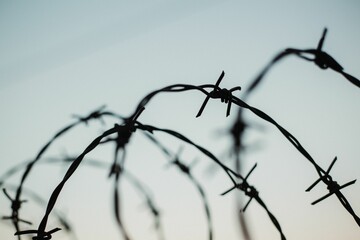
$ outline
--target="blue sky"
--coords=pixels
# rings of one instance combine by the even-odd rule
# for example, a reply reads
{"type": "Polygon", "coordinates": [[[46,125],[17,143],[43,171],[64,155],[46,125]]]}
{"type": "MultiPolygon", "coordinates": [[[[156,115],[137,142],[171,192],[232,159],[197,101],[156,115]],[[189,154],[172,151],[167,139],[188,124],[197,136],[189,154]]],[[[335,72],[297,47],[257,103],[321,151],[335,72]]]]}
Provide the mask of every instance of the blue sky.
{"type": "MultiPolygon", "coordinates": [[[[16,164],[34,157],[37,152],[56,131],[74,120],[72,114],[86,114],[104,104],[111,110],[123,115],[131,114],[139,100],[152,90],[175,83],[197,84],[214,83],[223,69],[226,74],[221,86],[229,88],[240,85],[244,90],[275,54],[287,47],[312,48],[316,46],[325,26],[329,29],[323,48],[341,63],[347,72],[359,78],[360,34],[360,4],[356,1],[269,1],[262,4],[228,0],[224,1],[119,1],[70,1],[0,2],[0,106],[2,110],[0,144],[2,172],[16,164]]],[[[294,57],[288,57],[273,67],[262,84],[247,102],[268,113],[299,140],[322,167],[326,168],[336,155],[339,159],[332,170],[333,176],[340,184],[360,177],[359,149],[360,117],[358,104],[360,99],[359,89],[331,70],[322,71],[313,64],[294,57]]],[[[316,178],[315,170],[274,127],[246,112],[246,119],[264,126],[264,131],[250,130],[246,136],[248,144],[260,142],[261,149],[244,155],[245,170],[250,169],[255,162],[259,164],[250,179],[269,208],[278,219],[288,239],[359,239],[359,228],[337,199],[332,197],[312,207],[309,203],[328,192],[325,186],[317,186],[310,194],[304,191],[316,178]]],[[[128,152],[127,166],[147,183],[164,215],[164,226],[167,239],[206,239],[205,221],[199,196],[189,182],[173,168],[166,169],[166,158],[140,135],[131,140],[128,152]]],[[[232,122],[232,116],[225,118],[226,106],[216,101],[210,101],[201,118],[194,118],[205,96],[195,93],[159,95],[151,102],[139,120],[152,125],[175,129],[221,156],[228,147],[229,141],[215,133],[220,129],[227,129],[232,122]]],[[[111,182],[106,177],[108,172],[88,168],[84,166],[74,176],[64,189],[58,204],[59,208],[67,213],[81,239],[95,239],[120,236],[111,214],[111,182]]],[[[238,232],[234,215],[235,205],[233,195],[218,196],[232,184],[220,171],[210,177],[205,172],[211,161],[187,146],[183,157],[190,163],[197,159],[194,171],[207,189],[214,213],[215,239],[237,239],[238,232]]],[[[156,239],[149,214],[136,192],[124,182],[126,214],[130,231],[134,233],[134,239],[156,239]]],[[[58,156],[66,152],[76,155],[106,127],[92,122],[88,127],[80,127],[54,144],[45,157],[58,156]]],[[[64,168],[41,165],[35,169],[25,186],[36,189],[46,198],[62,177],[64,168]]],[[[262,208],[253,201],[247,211],[254,239],[279,239],[279,235],[262,208]]],[[[343,191],[357,213],[360,212],[360,185],[356,183],[343,191]]],[[[36,222],[40,220],[44,210],[29,204],[23,211],[36,222]]],[[[111,162],[112,148],[106,146],[89,156],[111,162]]],[[[9,237],[14,231],[9,225],[1,224],[0,238],[9,237]]],[[[175,152],[181,144],[173,139],[159,135],[175,152]]],[[[0,199],[1,215],[8,214],[9,203],[3,195],[0,199]]],[[[17,183],[19,176],[15,176],[10,182],[17,183]]],[[[111,127],[114,122],[108,121],[107,127],[111,127]]],[[[242,92],[235,92],[240,98],[242,92]]]]}

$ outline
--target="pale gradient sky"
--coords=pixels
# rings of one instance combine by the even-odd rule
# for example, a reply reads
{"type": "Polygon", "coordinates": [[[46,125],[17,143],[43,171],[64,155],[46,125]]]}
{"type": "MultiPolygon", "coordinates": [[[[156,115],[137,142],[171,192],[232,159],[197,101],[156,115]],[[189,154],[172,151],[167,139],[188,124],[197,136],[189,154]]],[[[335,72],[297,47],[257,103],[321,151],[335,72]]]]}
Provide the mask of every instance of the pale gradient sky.
{"type": "MultiPolygon", "coordinates": [[[[123,115],[131,114],[140,99],[152,90],[176,83],[196,84],[214,83],[223,69],[226,74],[221,86],[229,88],[239,85],[245,89],[251,81],[276,53],[287,47],[304,48],[315,48],[325,26],[329,29],[323,48],[341,63],[347,72],[360,79],[360,3],[356,1],[268,1],[264,4],[245,1],[160,1],[1,1],[0,9],[0,106],[2,110],[0,143],[1,161],[0,174],[12,166],[34,157],[41,147],[62,127],[73,121],[72,114],[86,114],[104,104],[111,110],[123,115]]],[[[321,166],[326,169],[334,157],[339,157],[332,171],[332,175],[340,184],[360,177],[360,150],[358,138],[360,134],[360,90],[331,70],[323,71],[313,64],[294,57],[288,57],[275,66],[269,73],[263,83],[250,98],[248,103],[268,113],[299,140],[321,166]]],[[[250,130],[246,137],[248,143],[261,142],[261,151],[250,152],[244,156],[246,171],[257,161],[258,166],[248,181],[256,187],[264,201],[279,221],[287,238],[292,240],[313,239],[360,239],[359,228],[337,199],[332,197],[314,206],[310,203],[327,193],[326,186],[319,184],[310,194],[304,191],[316,178],[316,171],[275,128],[247,112],[246,119],[265,126],[265,131],[250,130]]],[[[199,196],[192,185],[174,168],[165,168],[167,161],[158,150],[138,134],[132,139],[128,152],[127,167],[149,186],[162,213],[166,240],[193,240],[206,239],[205,219],[199,196]]],[[[145,123],[179,131],[219,156],[227,149],[229,142],[215,133],[220,129],[226,129],[232,122],[232,117],[225,118],[226,105],[210,100],[201,118],[194,118],[205,96],[195,92],[158,95],[149,105],[139,120],[145,123]]],[[[68,214],[80,239],[121,239],[111,212],[111,191],[113,183],[106,178],[108,172],[83,166],[66,185],[56,206],[68,214]]],[[[234,213],[236,212],[233,195],[218,196],[232,184],[220,170],[213,176],[206,175],[206,169],[211,161],[189,147],[185,147],[184,159],[190,163],[196,158],[195,173],[207,189],[213,211],[215,239],[239,239],[234,213]]],[[[123,187],[126,223],[134,239],[156,239],[149,213],[138,194],[125,183],[123,187]]],[[[88,128],[81,126],[61,139],[52,146],[46,156],[57,156],[64,153],[78,154],[105,128],[93,121],[88,128]]],[[[39,165],[31,174],[25,186],[36,189],[46,199],[62,177],[64,168],[39,165]]],[[[263,209],[255,201],[247,208],[253,239],[281,239],[263,209]]],[[[360,215],[360,182],[342,191],[356,211],[360,215]]],[[[24,205],[23,215],[35,222],[36,227],[45,210],[28,203],[24,205]]],[[[105,147],[92,153],[89,157],[111,162],[113,148],[105,147]]],[[[0,239],[15,239],[10,224],[0,223],[0,239]]],[[[9,201],[0,194],[0,215],[9,214],[9,201]]],[[[176,152],[179,142],[159,134],[160,138],[176,152]]],[[[62,232],[52,239],[68,239],[62,232]]],[[[19,175],[10,180],[17,184],[19,175]]]]}

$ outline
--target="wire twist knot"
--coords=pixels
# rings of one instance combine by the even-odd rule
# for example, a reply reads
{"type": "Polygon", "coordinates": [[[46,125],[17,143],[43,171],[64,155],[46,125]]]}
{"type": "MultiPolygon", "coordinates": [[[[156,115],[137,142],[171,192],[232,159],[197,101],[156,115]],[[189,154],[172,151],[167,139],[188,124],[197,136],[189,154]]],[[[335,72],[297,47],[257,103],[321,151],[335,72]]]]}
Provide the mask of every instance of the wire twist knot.
{"type": "Polygon", "coordinates": [[[196,117],[202,116],[201,115],[209,99],[212,98],[216,99],[220,98],[221,100],[221,102],[228,104],[226,115],[227,118],[230,114],[232,99],[232,92],[236,91],[237,90],[241,90],[241,88],[240,86],[234,87],[230,89],[223,88],[219,88],[219,85],[223,78],[225,74],[223,70],[217,81],[215,85],[214,84],[214,89],[209,93],[208,94],[203,103],[196,117]]]}

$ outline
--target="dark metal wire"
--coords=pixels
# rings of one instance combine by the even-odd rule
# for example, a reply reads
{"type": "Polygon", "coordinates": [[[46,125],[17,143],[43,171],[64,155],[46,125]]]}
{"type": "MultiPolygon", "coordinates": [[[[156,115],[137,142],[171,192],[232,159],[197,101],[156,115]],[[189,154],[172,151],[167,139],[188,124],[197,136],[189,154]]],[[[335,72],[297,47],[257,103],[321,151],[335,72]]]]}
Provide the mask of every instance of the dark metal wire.
{"type": "Polygon", "coordinates": [[[266,74],[273,66],[275,64],[282,59],[287,56],[294,55],[299,57],[307,61],[313,62],[320,68],[324,70],[329,68],[336,72],[340,73],[343,77],[356,86],[360,88],[360,80],[349,74],[345,72],[343,67],[331,56],[327,53],[322,50],[327,31],[327,28],[324,28],[322,36],[318,44],[316,49],[302,49],[288,48],[276,55],[264,69],[260,73],[250,85],[246,90],[245,93],[247,95],[255,89],[261,82],[266,74]]]}
{"type": "MultiPolygon", "coordinates": [[[[223,77],[223,72],[215,85],[208,84],[198,86],[183,84],[177,84],[168,86],[152,92],[143,98],[138,105],[133,115],[128,119],[129,121],[122,125],[116,125],[103,133],[92,141],[89,145],[71,164],[63,179],[55,189],[51,195],[45,214],[37,230],[20,231],[16,234],[37,233],[36,240],[50,239],[55,229],[47,232],[45,231],[49,215],[54,207],[58,197],[64,185],[76,170],[86,155],[94,149],[101,143],[107,140],[110,135],[117,134],[126,139],[126,133],[139,129],[150,132],[159,131],[169,134],[193,146],[206,155],[221,167],[228,176],[236,188],[241,190],[245,190],[245,194],[254,199],[267,211],[270,218],[281,234],[282,239],[285,239],[279,224],[274,216],[268,210],[263,201],[259,198],[258,193],[255,188],[249,185],[244,177],[226,166],[209,151],[177,132],[169,129],[163,129],[148,125],[143,125],[136,120],[144,108],[155,95],[164,92],[181,92],[195,90],[202,92],[207,96],[202,106],[199,111],[198,116],[203,111],[208,100],[206,100],[211,98],[220,100],[228,104],[227,116],[230,112],[230,107],[232,103],[249,110],[259,117],[275,126],[288,140],[315,168],[320,178],[330,189],[331,194],[335,194],[345,208],[354,218],[360,227],[360,222],[357,216],[346,199],[339,190],[354,183],[354,181],[339,187],[329,178],[329,173],[322,169],[300,143],[297,139],[273,119],[265,113],[258,109],[249,105],[230,93],[241,88],[237,87],[228,90],[219,88],[219,84],[223,77]],[[241,179],[242,183],[236,183],[234,177],[241,179]],[[209,92],[205,90],[209,88],[213,90],[209,92]]],[[[23,182],[34,163],[39,159],[42,154],[55,139],[78,123],[73,123],[59,132],[44,146],[35,159],[26,170],[19,187],[18,193],[15,200],[18,200],[23,182]]],[[[114,201],[118,201],[118,193],[115,187],[114,201]]],[[[86,123],[90,119],[86,117],[78,120],[86,123]]],[[[100,115],[96,113],[91,115],[97,119],[100,115]]],[[[118,150],[122,146],[120,143],[127,143],[120,141],[118,144],[118,150]]],[[[116,213],[118,209],[115,204],[116,213]]],[[[279,60],[282,56],[277,58],[279,60]]],[[[330,68],[335,66],[329,66],[330,68]]]]}

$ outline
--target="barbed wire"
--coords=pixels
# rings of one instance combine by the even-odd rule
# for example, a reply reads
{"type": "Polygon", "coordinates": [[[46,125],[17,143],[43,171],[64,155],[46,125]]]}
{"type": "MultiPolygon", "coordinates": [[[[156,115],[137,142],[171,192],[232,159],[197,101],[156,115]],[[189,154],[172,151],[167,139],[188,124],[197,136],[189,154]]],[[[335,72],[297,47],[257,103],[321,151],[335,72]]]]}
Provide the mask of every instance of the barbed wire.
{"type": "MultiPolygon", "coordinates": [[[[256,164],[244,178],[240,173],[238,167],[234,170],[228,167],[207,149],[197,144],[178,132],[170,129],[159,128],[151,125],[143,124],[137,120],[140,115],[152,98],[160,93],[172,93],[190,91],[199,91],[207,96],[195,117],[200,117],[210,99],[218,99],[227,105],[226,116],[230,115],[232,103],[243,109],[247,109],[260,118],[276,127],[281,133],[314,167],[319,177],[306,191],[311,191],[319,182],[323,182],[327,187],[329,193],[312,203],[314,205],[333,195],[337,197],[343,206],[360,226],[360,219],[352,208],[350,204],[340,190],[353,184],[356,180],[340,185],[330,176],[330,172],[337,158],[334,159],[326,171],[319,166],[314,159],[294,136],[272,118],[261,110],[253,107],[231,93],[241,89],[240,85],[229,89],[218,87],[226,74],[222,71],[215,84],[206,84],[197,86],[188,84],[174,84],[151,92],[142,99],[135,109],[134,114],[127,118],[122,117],[109,111],[105,111],[103,106],[84,117],[75,114],[77,120],[61,129],[42,147],[34,159],[26,163],[26,167],[19,184],[14,198],[3,188],[3,193],[11,202],[12,215],[2,218],[11,220],[15,228],[19,240],[21,235],[28,234],[36,234],[33,239],[40,240],[51,239],[53,234],[61,229],[56,228],[46,231],[49,216],[52,212],[63,187],[82,162],[85,156],[100,145],[109,142],[115,143],[114,160],[110,170],[109,177],[114,176],[114,192],[113,197],[115,218],[124,238],[130,240],[122,220],[120,206],[119,181],[122,174],[126,172],[125,163],[125,148],[133,133],[138,129],[145,132],[148,137],[155,132],[161,132],[172,136],[194,147],[215,162],[225,173],[234,186],[222,194],[224,195],[235,189],[241,190],[250,198],[243,210],[244,212],[253,198],[267,211],[271,220],[281,235],[281,239],[285,239],[280,224],[261,199],[256,188],[248,183],[247,179],[256,166],[256,164]],[[76,126],[82,123],[87,125],[90,120],[96,119],[104,123],[102,116],[111,116],[122,120],[122,124],[116,124],[111,128],[105,131],[91,142],[79,156],[72,161],[63,178],[52,193],[46,207],[45,213],[39,225],[37,230],[19,230],[19,222],[31,223],[19,217],[19,210],[24,202],[21,198],[24,183],[33,168],[54,141],[76,126]],[[241,179],[240,184],[234,179],[241,179]],[[119,152],[123,153],[119,159],[119,152]]],[[[245,93],[245,97],[256,88],[273,65],[286,56],[295,55],[305,60],[313,62],[322,69],[329,68],[339,73],[356,86],[360,88],[360,81],[354,77],[343,71],[343,67],[332,57],[322,50],[327,31],[326,27],[316,49],[300,49],[288,48],[279,54],[269,63],[252,83],[245,93]]],[[[188,176],[197,187],[203,199],[209,226],[211,225],[210,213],[204,193],[201,187],[192,176],[189,167],[184,165],[177,157],[173,162],[182,172],[188,176]]],[[[0,180],[0,184],[3,184],[4,178],[19,170],[19,164],[5,173],[0,180]]],[[[148,205],[154,216],[158,216],[158,211],[148,198],[148,205]]],[[[235,148],[239,147],[238,139],[234,137],[235,148]]],[[[157,144],[167,155],[169,151],[157,144]]],[[[212,239],[212,231],[209,227],[209,239],[212,239]]],[[[241,129],[233,129],[238,134],[241,129]]]]}
{"type": "MultiPolygon", "coordinates": [[[[57,220],[65,231],[69,234],[73,235],[73,239],[77,239],[71,223],[70,222],[65,216],[65,214],[60,211],[56,209],[54,209],[54,214],[57,220]]],[[[23,192],[29,199],[30,200],[36,203],[40,206],[42,207],[47,204],[47,201],[42,197],[34,191],[29,189],[23,188],[23,192]]],[[[4,189],[10,189],[14,190],[17,189],[17,186],[12,184],[6,183],[3,184],[5,185],[4,189]]],[[[29,221],[28,224],[32,224],[29,221]]],[[[58,161],[61,162],[63,161],[58,161]]]]}
{"type": "Polygon", "coordinates": [[[203,203],[204,210],[206,215],[206,219],[208,228],[208,239],[211,240],[213,239],[213,224],[211,212],[209,202],[206,195],[205,191],[203,187],[200,183],[193,175],[191,171],[191,166],[186,165],[181,161],[179,156],[182,149],[175,155],[171,153],[171,151],[167,148],[157,139],[151,134],[144,132],[145,136],[156,145],[157,145],[160,150],[169,158],[173,158],[173,160],[169,163],[176,166],[192,183],[196,188],[200,195],[203,203]]]}
{"type": "MultiPolygon", "coordinates": [[[[246,195],[250,196],[250,194],[253,194],[251,198],[255,198],[260,205],[266,210],[272,221],[281,234],[282,240],[286,239],[283,233],[282,233],[280,225],[273,214],[269,211],[265,204],[258,195],[258,193],[256,190],[256,197],[254,192],[255,188],[247,182],[247,178],[252,171],[245,177],[243,177],[239,174],[222,164],[220,160],[208,150],[197,144],[178,132],[171,130],[167,129],[163,129],[148,125],[139,125],[139,129],[142,129],[151,133],[158,131],[171,135],[193,146],[201,152],[221,166],[222,168],[227,174],[231,180],[234,186],[239,186],[231,175],[242,180],[241,184],[248,187],[244,188],[238,188],[239,190],[244,191],[246,195]],[[252,189],[249,193],[248,189],[252,189]]],[[[183,166],[183,171],[187,171],[189,169],[178,163],[182,168],[183,166]]]]}
{"type": "MultiPolygon", "coordinates": [[[[103,106],[98,109],[92,112],[88,116],[80,117],[76,115],[77,121],[70,124],[61,129],[42,147],[34,159],[34,160],[28,162],[27,166],[23,174],[19,185],[16,191],[15,199],[12,200],[13,204],[11,218],[7,218],[12,220],[14,226],[17,232],[19,231],[18,221],[20,220],[19,216],[19,212],[21,205],[24,201],[20,200],[22,193],[22,189],[25,182],[30,172],[36,163],[40,160],[43,155],[54,142],[66,133],[72,129],[76,126],[82,123],[88,124],[88,121],[95,119],[100,119],[104,116],[110,116],[119,118],[119,116],[111,112],[104,111],[105,106],[103,106]]],[[[8,171],[8,174],[15,170],[16,172],[16,167],[8,171]]],[[[20,240],[20,234],[17,238],[20,240]]]]}
{"type": "Polygon", "coordinates": [[[324,28],[322,36],[319,41],[316,49],[302,49],[288,48],[283,51],[279,53],[271,60],[269,64],[265,66],[265,67],[251,83],[249,87],[246,89],[245,94],[246,95],[250,94],[262,81],[264,77],[267,73],[273,66],[275,64],[282,59],[287,56],[294,55],[303,59],[307,61],[313,62],[320,68],[324,70],[329,68],[336,72],[340,73],[346,79],[356,86],[360,88],[360,81],[356,78],[348,73],[344,72],[344,68],[331,56],[327,53],[322,50],[327,31],[327,28],[324,28]]]}

